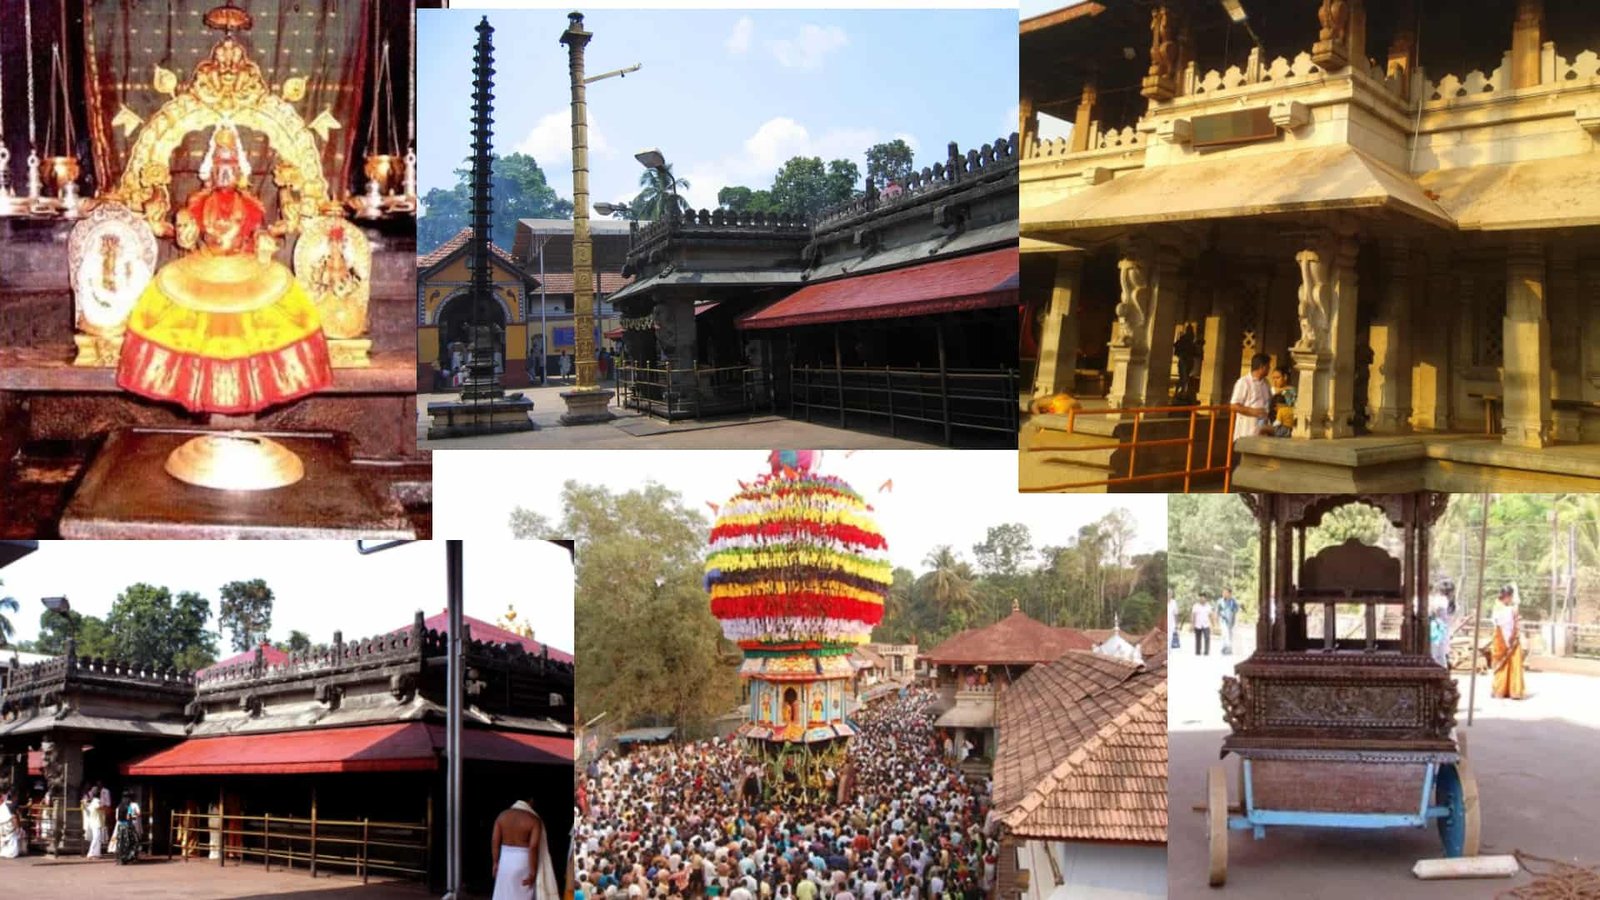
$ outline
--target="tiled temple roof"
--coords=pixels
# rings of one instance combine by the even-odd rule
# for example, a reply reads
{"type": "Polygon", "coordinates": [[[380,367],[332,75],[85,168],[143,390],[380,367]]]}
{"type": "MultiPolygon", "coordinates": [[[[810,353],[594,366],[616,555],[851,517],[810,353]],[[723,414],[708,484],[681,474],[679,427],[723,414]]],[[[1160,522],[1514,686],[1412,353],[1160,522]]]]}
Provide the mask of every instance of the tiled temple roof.
{"type": "Polygon", "coordinates": [[[924,656],[930,663],[938,665],[980,665],[1039,664],[1055,660],[1068,650],[1091,650],[1094,644],[1083,633],[1069,628],[1058,628],[1044,624],[1014,608],[1011,614],[995,624],[958,633],[928,651],[924,656]]]}

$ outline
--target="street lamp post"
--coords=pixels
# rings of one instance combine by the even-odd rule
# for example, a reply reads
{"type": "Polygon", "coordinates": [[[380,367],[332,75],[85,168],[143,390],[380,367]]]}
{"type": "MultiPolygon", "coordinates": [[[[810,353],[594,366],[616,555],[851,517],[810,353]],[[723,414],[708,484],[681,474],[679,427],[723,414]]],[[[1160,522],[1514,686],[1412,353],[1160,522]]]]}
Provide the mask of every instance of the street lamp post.
{"type": "Polygon", "coordinates": [[[584,51],[593,34],[584,30],[582,13],[569,13],[569,25],[559,40],[568,47],[571,97],[574,216],[573,220],[574,336],[577,376],[577,388],[560,394],[568,406],[561,423],[568,425],[604,422],[613,417],[608,408],[614,393],[600,388],[597,383],[594,341],[594,288],[593,251],[589,225],[586,89],[584,73],[584,51]]]}

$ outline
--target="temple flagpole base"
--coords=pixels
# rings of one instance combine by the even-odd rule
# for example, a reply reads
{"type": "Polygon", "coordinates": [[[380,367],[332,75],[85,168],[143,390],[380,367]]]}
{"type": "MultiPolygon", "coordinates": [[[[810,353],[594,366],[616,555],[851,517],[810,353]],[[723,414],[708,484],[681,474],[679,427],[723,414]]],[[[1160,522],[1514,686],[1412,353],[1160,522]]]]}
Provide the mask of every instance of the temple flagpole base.
{"type": "Polygon", "coordinates": [[[614,414],[609,411],[610,400],[615,396],[615,391],[591,388],[581,388],[565,392],[560,395],[567,406],[567,411],[561,418],[562,425],[576,425],[608,422],[614,418],[614,414]]]}

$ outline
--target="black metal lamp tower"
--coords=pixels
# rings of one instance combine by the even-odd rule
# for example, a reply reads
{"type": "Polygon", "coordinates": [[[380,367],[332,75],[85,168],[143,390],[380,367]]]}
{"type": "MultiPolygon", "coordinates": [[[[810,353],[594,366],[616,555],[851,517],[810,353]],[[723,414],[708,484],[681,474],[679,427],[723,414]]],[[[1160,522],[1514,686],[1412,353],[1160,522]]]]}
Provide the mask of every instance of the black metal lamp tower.
{"type": "Polygon", "coordinates": [[[478,35],[474,57],[471,205],[470,218],[473,231],[469,254],[472,311],[469,332],[468,374],[462,395],[464,401],[494,400],[504,396],[495,369],[495,356],[500,344],[491,312],[494,302],[490,244],[492,240],[492,134],[493,68],[492,27],[485,16],[476,28],[478,35]]]}

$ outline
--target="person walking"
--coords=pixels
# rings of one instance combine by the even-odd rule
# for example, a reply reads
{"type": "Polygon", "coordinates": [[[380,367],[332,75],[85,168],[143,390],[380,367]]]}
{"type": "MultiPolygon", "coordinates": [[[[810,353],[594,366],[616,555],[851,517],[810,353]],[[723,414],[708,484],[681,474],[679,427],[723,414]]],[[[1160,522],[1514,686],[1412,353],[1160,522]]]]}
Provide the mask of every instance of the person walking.
{"type": "Polygon", "coordinates": [[[1199,600],[1191,607],[1191,623],[1194,631],[1195,655],[1200,656],[1209,655],[1212,607],[1207,596],[1202,593],[1199,600]]]}
{"type": "Polygon", "coordinates": [[[1225,588],[1218,606],[1218,616],[1221,627],[1221,655],[1231,655],[1231,633],[1237,618],[1239,607],[1239,603],[1233,595],[1231,588],[1225,588]]]}

